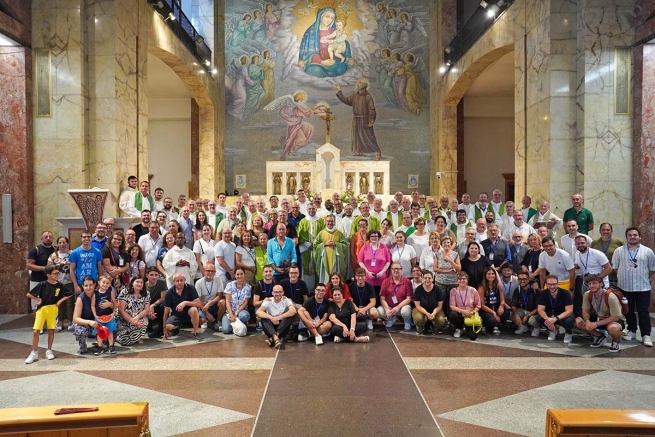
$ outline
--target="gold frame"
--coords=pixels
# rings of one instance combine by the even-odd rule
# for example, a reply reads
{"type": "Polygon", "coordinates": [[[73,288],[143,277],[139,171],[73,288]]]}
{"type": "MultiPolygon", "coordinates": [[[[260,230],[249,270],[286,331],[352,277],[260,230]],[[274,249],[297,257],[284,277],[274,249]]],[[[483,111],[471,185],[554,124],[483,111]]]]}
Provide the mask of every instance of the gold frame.
{"type": "MultiPolygon", "coordinates": [[[[615,47],[614,49],[613,90],[613,107],[615,115],[630,115],[631,107],[630,103],[632,98],[631,93],[632,60],[632,51],[631,47],[622,46],[620,47],[615,47]],[[626,112],[619,112],[617,109],[618,98],[617,100],[617,84],[619,77],[619,66],[623,67],[625,64],[625,74],[627,82],[627,93],[626,112]],[[627,63],[621,53],[621,52],[627,53],[627,63]],[[622,60],[625,62],[620,62],[622,60]]],[[[621,68],[621,76],[624,73],[623,68],[621,68]]]]}
{"type": "Polygon", "coordinates": [[[52,76],[51,51],[48,49],[34,49],[34,56],[35,69],[34,74],[34,97],[35,117],[52,117],[52,76]],[[39,105],[40,97],[44,97],[42,93],[47,93],[47,109],[43,110],[39,105]],[[47,90],[42,90],[43,83],[38,79],[47,74],[48,79],[47,84],[47,90]],[[45,54],[47,57],[47,62],[44,58],[45,54]]]}

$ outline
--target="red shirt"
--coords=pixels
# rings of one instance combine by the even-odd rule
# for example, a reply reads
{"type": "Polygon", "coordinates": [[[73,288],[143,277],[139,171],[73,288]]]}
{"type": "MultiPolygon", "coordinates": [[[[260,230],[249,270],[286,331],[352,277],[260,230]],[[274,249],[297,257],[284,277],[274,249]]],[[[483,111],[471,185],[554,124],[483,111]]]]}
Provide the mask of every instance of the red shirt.
{"type": "Polygon", "coordinates": [[[400,276],[398,285],[395,283],[393,277],[386,278],[382,283],[380,291],[380,299],[384,298],[389,306],[390,307],[395,307],[407,297],[413,297],[413,288],[411,282],[408,278],[400,276]],[[394,295],[396,298],[396,303],[393,299],[394,295]]]}

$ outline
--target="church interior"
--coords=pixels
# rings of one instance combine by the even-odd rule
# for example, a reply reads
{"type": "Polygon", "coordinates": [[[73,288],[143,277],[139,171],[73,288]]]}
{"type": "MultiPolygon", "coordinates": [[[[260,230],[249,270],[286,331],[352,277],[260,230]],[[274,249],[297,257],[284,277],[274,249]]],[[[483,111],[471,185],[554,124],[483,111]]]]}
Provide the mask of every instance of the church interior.
{"type": "MultiPolygon", "coordinates": [[[[141,344],[118,348],[118,355],[77,355],[77,340],[67,331],[56,332],[53,349],[58,359],[24,364],[33,336],[34,313],[26,296],[31,284],[26,258],[47,230],[79,247],[83,229],[111,216],[120,230],[139,223],[139,215],[127,217],[118,200],[132,176],[164,191],[166,197],[215,200],[224,192],[230,206],[246,191],[252,199],[293,198],[299,188],[327,200],[335,192],[365,198],[369,190],[387,206],[397,192],[459,199],[498,189],[518,206],[527,195],[536,209],[544,199],[559,218],[571,207],[571,195],[579,192],[596,220],[590,238],[600,238],[600,223],[612,223],[614,235],[624,240],[626,229],[637,226],[643,246],[655,247],[655,110],[649,93],[655,93],[655,1],[651,0],[173,0],[0,0],[0,221],[3,235],[0,257],[0,408],[148,401],[152,436],[396,435],[429,436],[543,436],[547,409],[648,409],[655,405],[655,353],[637,341],[622,341],[620,354],[588,346],[592,342],[577,332],[571,344],[514,334],[508,327],[499,335],[481,334],[476,342],[446,334],[424,335],[376,322],[367,344],[287,342],[279,349],[265,347],[263,334],[250,325],[245,338],[205,329],[203,343],[197,343],[188,330],[172,340],[147,339],[141,344]]],[[[47,334],[40,337],[39,350],[42,358],[47,334]]]]}

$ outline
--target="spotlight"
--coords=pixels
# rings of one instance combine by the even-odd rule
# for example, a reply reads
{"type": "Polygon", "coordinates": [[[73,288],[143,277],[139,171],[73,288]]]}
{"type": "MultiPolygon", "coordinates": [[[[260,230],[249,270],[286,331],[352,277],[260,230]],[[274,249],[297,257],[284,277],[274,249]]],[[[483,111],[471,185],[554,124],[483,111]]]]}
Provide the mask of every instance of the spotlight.
{"type": "Polygon", "coordinates": [[[452,53],[453,50],[452,47],[448,46],[449,47],[446,47],[444,51],[448,54],[452,53]]]}
{"type": "Polygon", "coordinates": [[[452,73],[458,73],[458,69],[456,67],[454,68],[453,68],[449,71],[452,73]]]}
{"type": "Polygon", "coordinates": [[[215,68],[213,69],[212,70],[212,74],[217,74],[218,72],[219,71],[215,68]]]}
{"type": "Polygon", "coordinates": [[[449,68],[452,64],[452,61],[448,60],[446,63],[446,64],[449,68]]]}
{"type": "Polygon", "coordinates": [[[201,69],[198,71],[198,73],[203,75],[205,74],[205,70],[201,69]]]}
{"type": "Polygon", "coordinates": [[[168,17],[171,21],[175,21],[176,19],[175,14],[174,16],[173,12],[170,12],[168,16],[168,17]]]}
{"type": "Polygon", "coordinates": [[[442,74],[443,74],[447,71],[447,67],[445,66],[441,66],[439,69],[439,73],[442,74]]]}
{"type": "Polygon", "coordinates": [[[195,38],[194,39],[197,44],[202,44],[204,41],[204,37],[201,35],[197,34],[195,38]]]}
{"type": "Polygon", "coordinates": [[[208,60],[205,60],[205,65],[209,67],[211,64],[212,63],[208,60]]]}
{"type": "Polygon", "coordinates": [[[194,62],[192,62],[193,67],[194,66],[198,66],[198,63],[194,62]]]}
{"type": "Polygon", "coordinates": [[[480,0],[480,5],[481,7],[486,9],[489,5],[487,1],[482,0],[481,2],[480,0]]]}
{"type": "Polygon", "coordinates": [[[487,17],[489,18],[493,18],[495,17],[495,13],[492,8],[488,9],[487,13],[487,17]]]}

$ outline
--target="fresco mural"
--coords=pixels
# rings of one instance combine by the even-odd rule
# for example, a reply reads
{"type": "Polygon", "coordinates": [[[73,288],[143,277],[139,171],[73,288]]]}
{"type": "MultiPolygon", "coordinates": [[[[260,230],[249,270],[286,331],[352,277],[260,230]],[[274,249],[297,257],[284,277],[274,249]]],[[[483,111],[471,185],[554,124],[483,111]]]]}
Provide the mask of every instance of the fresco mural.
{"type": "Polygon", "coordinates": [[[262,171],[267,160],[315,160],[315,148],[325,143],[326,128],[330,125],[331,143],[341,149],[341,160],[391,160],[391,191],[406,190],[408,174],[419,174],[421,191],[429,191],[429,143],[430,139],[429,106],[429,0],[399,0],[384,2],[361,0],[275,0],[268,2],[252,0],[226,0],[226,182],[234,181],[234,174],[248,174],[247,191],[264,194],[266,186],[262,171]]]}

